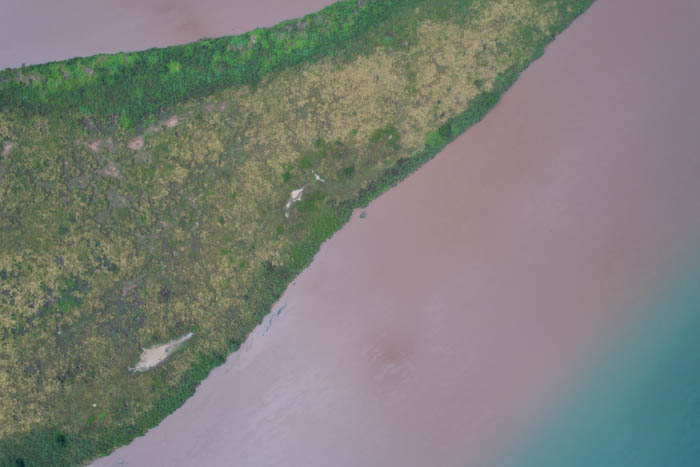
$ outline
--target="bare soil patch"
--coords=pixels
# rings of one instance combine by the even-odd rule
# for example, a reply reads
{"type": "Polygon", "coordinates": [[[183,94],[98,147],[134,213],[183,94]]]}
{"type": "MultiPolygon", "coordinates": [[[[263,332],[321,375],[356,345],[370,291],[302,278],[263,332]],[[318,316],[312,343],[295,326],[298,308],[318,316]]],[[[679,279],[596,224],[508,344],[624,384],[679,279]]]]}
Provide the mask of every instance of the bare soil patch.
{"type": "MultiPolygon", "coordinates": [[[[130,141],[128,144],[128,148],[132,150],[139,150],[143,148],[145,142],[143,136],[138,136],[130,141]]],[[[157,128],[156,130],[153,131],[157,131],[157,128]]]]}

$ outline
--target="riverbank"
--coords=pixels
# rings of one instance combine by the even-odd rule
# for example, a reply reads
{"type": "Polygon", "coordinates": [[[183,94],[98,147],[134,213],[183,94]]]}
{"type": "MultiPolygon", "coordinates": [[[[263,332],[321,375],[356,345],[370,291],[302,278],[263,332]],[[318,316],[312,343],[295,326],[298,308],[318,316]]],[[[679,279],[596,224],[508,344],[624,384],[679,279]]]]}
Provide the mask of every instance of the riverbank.
{"type": "Polygon", "coordinates": [[[661,13],[655,0],[598,1],[566,30],[523,74],[489,114],[410,177],[369,204],[329,240],[281,298],[283,312],[257,328],[244,345],[202,383],[193,397],[154,429],[94,465],[191,464],[266,466],[563,466],[693,465],[697,457],[698,383],[698,241],[700,237],[700,135],[696,130],[700,65],[693,50],[699,39],[696,1],[672,0],[661,13]]]}
{"type": "Polygon", "coordinates": [[[333,0],[310,0],[291,2],[283,0],[262,0],[255,2],[243,0],[174,0],[123,0],[118,3],[99,4],[90,0],[74,0],[69,8],[57,3],[42,4],[30,3],[20,0],[4,0],[3,14],[0,18],[0,69],[12,68],[93,55],[136,51],[154,47],[166,47],[214,37],[242,34],[257,27],[269,27],[291,18],[298,18],[332,4],[333,0]]]}
{"type": "Polygon", "coordinates": [[[527,65],[589,2],[493,1],[465,5],[459,2],[371,2],[358,9],[356,2],[343,2],[314,16],[241,36],[146,52],[75,60],[2,73],[0,136],[14,145],[2,162],[4,209],[0,266],[3,271],[3,343],[0,450],[4,455],[37,463],[72,464],[103,454],[143,433],[183,403],[212,368],[236,350],[293,278],[308,265],[321,243],[347,221],[353,208],[363,205],[429,160],[449,141],[483,117],[527,65]],[[139,361],[140,351],[192,332],[194,336],[160,366],[136,375],[127,371],[139,361]],[[299,200],[285,209],[289,196],[305,186],[299,200]]]}

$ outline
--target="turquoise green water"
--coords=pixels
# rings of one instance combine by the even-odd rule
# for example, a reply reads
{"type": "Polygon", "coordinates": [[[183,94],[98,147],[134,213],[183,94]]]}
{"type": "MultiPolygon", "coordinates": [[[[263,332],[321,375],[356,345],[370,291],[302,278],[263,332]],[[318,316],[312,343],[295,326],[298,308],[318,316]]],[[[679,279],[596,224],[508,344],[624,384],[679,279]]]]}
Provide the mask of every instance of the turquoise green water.
{"type": "MultiPolygon", "coordinates": [[[[604,350],[598,364],[581,376],[577,390],[566,398],[566,402],[551,419],[533,430],[534,434],[525,447],[509,457],[509,461],[498,464],[516,467],[565,466],[569,467],[632,466],[700,467],[700,256],[692,264],[686,265],[661,297],[655,297],[648,309],[639,311],[637,320],[615,344],[604,350]]],[[[696,250],[700,253],[700,241],[696,250]]]]}

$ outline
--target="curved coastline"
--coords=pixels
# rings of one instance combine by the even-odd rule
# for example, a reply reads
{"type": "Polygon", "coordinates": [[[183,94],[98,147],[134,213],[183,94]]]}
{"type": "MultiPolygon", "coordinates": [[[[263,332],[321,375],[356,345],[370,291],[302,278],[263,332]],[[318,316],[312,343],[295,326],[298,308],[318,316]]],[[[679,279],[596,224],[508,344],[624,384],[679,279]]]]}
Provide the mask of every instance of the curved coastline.
{"type": "Polygon", "coordinates": [[[6,0],[0,26],[0,69],[4,69],[94,55],[137,51],[155,47],[167,47],[207,38],[241,34],[259,27],[269,27],[291,18],[299,18],[332,4],[334,0],[309,0],[289,2],[282,0],[260,0],[253,2],[246,0],[209,0],[145,1],[125,0],[115,4],[101,4],[88,0],[72,1],[70,9],[55,2],[39,6],[20,0],[6,0]]]}

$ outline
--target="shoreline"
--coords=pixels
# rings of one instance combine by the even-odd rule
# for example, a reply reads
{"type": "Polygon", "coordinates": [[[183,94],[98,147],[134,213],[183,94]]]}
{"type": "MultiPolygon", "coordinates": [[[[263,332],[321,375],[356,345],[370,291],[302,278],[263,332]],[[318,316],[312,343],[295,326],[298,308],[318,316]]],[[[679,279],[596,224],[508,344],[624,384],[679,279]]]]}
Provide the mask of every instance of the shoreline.
{"type": "Polygon", "coordinates": [[[132,0],[121,1],[119,5],[98,5],[88,0],[81,0],[68,11],[61,5],[43,5],[41,14],[31,10],[35,7],[19,0],[8,0],[8,11],[0,21],[0,43],[8,44],[6,49],[0,46],[0,70],[21,68],[23,62],[30,66],[86,58],[98,54],[107,54],[141,52],[153,48],[164,48],[196,42],[209,38],[241,34],[253,29],[270,27],[291,18],[299,18],[332,4],[334,0],[306,0],[302,2],[288,2],[280,0],[259,0],[254,7],[247,1],[207,0],[203,3],[192,0],[179,1],[172,5],[166,5],[157,1],[139,2],[132,0]],[[50,18],[38,37],[36,33],[20,39],[24,35],[37,32],[37,27],[23,28],[23,24],[43,22],[50,18]],[[42,35],[53,35],[50,46],[42,35]],[[87,35],[91,38],[89,45],[84,39],[87,35]],[[133,14],[134,9],[142,14],[133,14]],[[246,14],[238,13],[242,8],[246,14]],[[122,34],[125,29],[130,34],[122,34]],[[18,48],[19,43],[26,44],[18,48]]]}
{"type": "MultiPolygon", "coordinates": [[[[253,317],[258,321],[269,314],[271,307],[294,276],[306,268],[314,257],[321,243],[328,238],[346,222],[354,208],[363,206],[416,170],[423,164],[434,157],[447,143],[455,138],[467,128],[480,120],[498,101],[499,96],[514,82],[520,71],[541,54],[550,38],[537,42],[540,46],[518,64],[499,74],[491,89],[480,93],[470,101],[467,109],[445,122],[428,134],[426,146],[409,158],[403,158],[388,168],[371,184],[353,197],[328,206],[329,210],[320,212],[324,217],[313,218],[312,231],[291,249],[291,259],[284,269],[273,268],[265,273],[260,302],[253,302],[251,306],[253,316],[245,317],[247,326],[253,317]]],[[[189,366],[175,386],[166,388],[153,408],[141,414],[136,422],[115,433],[110,432],[109,448],[103,444],[98,448],[102,453],[114,445],[123,444],[157,423],[191,396],[198,385],[211,369],[222,364],[230,351],[235,351],[251,329],[246,331],[237,330],[235,334],[227,339],[228,352],[217,351],[209,355],[201,353],[197,360],[188,360],[189,366]]],[[[16,439],[2,439],[10,446],[52,444],[53,432],[38,431],[16,439]]],[[[397,129],[390,127],[384,127],[375,131],[370,138],[373,145],[384,144],[382,137],[390,141],[397,129]]],[[[303,200],[295,207],[299,210],[306,209],[316,199],[305,194],[303,200]]],[[[161,288],[157,300],[168,302],[172,292],[161,288]]],[[[70,447],[80,444],[79,433],[70,433],[70,447]]],[[[112,193],[110,203],[123,205],[123,199],[112,193]]],[[[65,303],[80,305],[80,301],[69,295],[65,303]]],[[[106,166],[114,169],[109,172],[124,175],[124,169],[120,172],[115,164],[106,166]]],[[[398,138],[386,144],[393,151],[398,138]]],[[[136,150],[144,152],[153,148],[139,146],[136,150]]],[[[160,132],[157,137],[166,138],[165,132],[160,132]]],[[[79,283],[71,283],[71,287],[80,287],[79,283]]],[[[94,418],[89,420],[104,420],[103,416],[94,418]]],[[[341,172],[339,176],[344,176],[352,171],[341,172]]],[[[199,340],[193,339],[192,346],[196,346],[199,340]]],[[[159,224],[166,230],[169,224],[159,224]]],[[[569,22],[555,26],[562,28],[569,22]]],[[[177,131],[185,131],[180,124],[177,131]]],[[[126,141],[131,141],[125,136],[119,136],[126,141]]],[[[323,178],[328,179],[327,173],[323,173],[323,178]]],[[[178,67],[170,67],[176,71],[178,67]]]]}

